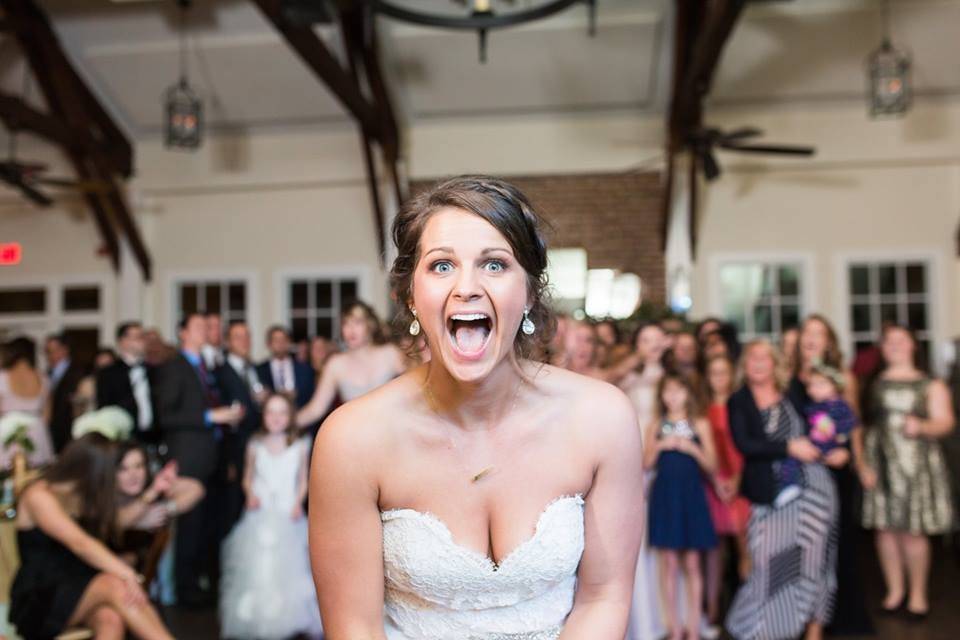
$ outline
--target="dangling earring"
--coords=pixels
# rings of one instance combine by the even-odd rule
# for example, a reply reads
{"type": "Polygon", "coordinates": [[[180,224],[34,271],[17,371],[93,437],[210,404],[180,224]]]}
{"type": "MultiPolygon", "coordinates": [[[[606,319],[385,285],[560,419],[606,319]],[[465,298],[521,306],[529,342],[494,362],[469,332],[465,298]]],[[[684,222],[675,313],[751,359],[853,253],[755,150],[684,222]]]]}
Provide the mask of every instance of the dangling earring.
{"type": "Polygon", "coordinates": [[[524,318],[521,325],[521,329],[524,334],[528,336],[532,335],[536,329],[535,325],[529,316],[529,309],[524,309],[524,318]]]}
{"type": "Polygon", "coordinates": [[[412,308],[410,310],[414,317],[414,319],[409,327],[409,331],[410,335],[414,336],[418,336],[421,331],[421,326],[416,316],[416,310],[412,308]]]}

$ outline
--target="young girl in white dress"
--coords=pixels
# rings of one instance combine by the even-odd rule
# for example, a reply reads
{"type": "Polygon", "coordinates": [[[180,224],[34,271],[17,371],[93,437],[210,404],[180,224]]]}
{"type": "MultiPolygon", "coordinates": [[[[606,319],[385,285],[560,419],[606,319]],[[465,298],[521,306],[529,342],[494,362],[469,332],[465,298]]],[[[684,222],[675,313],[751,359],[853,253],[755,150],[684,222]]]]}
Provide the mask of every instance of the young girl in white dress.
{"type": "Polygon", "coordinates": [[[220,609],[222,638],[233,639],[279,640],[298,635],[320,637],[323,631],[309,563],[307,537],[307,523],[302,507],[307,489],[307,440],[297,437],[293,407],[289,399],[279,394],[273,394],[265,402],[262,428],[248,444],[243,485],[246,495],[246,509],[240,521],[227,538],[223,548],[220,609]]]}

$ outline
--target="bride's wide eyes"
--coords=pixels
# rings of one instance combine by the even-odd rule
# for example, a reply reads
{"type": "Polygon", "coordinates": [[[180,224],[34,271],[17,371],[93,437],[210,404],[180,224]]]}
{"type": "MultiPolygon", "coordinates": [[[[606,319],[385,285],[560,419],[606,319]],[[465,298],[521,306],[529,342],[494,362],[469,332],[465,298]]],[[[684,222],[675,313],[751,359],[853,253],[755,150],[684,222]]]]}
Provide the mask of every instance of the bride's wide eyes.
{"type": "Polygon", "coordinates": [[[453,266],[451,262],[446,260],[438,260],[430,265],[429,270],[436,273],[444,274],[452,272],[453,266]]]}
{"type": "Polygon", "coordinates": [[[499,273],[504,271],[508,268],[504,261],[496,259],[487,261],[484,265],[484,267],[488,272],[495,273],[499,273]]]}

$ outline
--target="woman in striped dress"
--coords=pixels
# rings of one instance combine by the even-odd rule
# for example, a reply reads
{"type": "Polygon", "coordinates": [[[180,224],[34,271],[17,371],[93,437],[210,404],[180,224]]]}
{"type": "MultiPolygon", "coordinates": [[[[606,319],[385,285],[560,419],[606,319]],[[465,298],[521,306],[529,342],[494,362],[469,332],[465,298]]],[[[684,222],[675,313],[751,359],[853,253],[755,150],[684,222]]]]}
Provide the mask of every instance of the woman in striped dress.
{"type": "Polygon", "coordinates": [[[806,425],[799,412],[783,393],[784,385],[778,378],[778,354],[767,341],[755,341],[747,345],[742,360],[745,385],[731,397],[728,405],[731,433],[744,458],[741,491],[754,505],[748,529],[748,546],[753,562],[747,581],[737,593],[726,620],[727,630],[738,640],[779,640],[803,636],[808,640],[820,640],[824,624],[829,621],[836,587],[836,566],[838,502],[834,483],[828,470],[821,462],[832,467],[841,467],[849,462],[849,453],[844,449],[834,450],[822,458],[820,452],[806,437],[806,425]],[[789,457],[803,462],[801,496],[778,509],[771,504],[778,490],[776,480],[780,465],[789,457]]]}

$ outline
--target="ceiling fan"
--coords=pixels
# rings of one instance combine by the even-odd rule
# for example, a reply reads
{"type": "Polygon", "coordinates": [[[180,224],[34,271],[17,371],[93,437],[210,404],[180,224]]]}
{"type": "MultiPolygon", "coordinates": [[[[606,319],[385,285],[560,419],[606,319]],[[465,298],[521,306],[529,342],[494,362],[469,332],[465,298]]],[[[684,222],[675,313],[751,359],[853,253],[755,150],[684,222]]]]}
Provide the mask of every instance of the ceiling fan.
{"type": "Polygon", "coordinates": [[[690,132],[687,137],[686,144],[696,159],[707,181],[713,181],[721,175],[722,171],[715,154],[716,149],[744,153],[809,157],[815,153],[815,148],[808,146],[773,144],[746,144],[745,141],[763,135],[763,130],[751,127],[742,127],[726,133],[718,128],[706,127],[690,132]]]}
{"type": "Polygon", "coordinates": [[[40,189],[43,187],[65,188],[88,193],[104,193],[110,190],[109,185],[100,182],[88,181],[79,181],[66,178],[50,177],[42,175],[49,169],[47,165],[42,163],[22,162],[16,158],[16,138],[18,133],[14,130],[10,130],[10,135],[8,157],[4,160],[0,160],[0,181],[16,189],[29,200],[41,207],[48,207],[55,203],[53,199],[40,189]]]}

